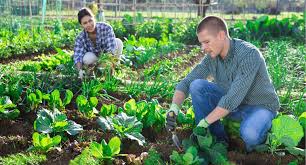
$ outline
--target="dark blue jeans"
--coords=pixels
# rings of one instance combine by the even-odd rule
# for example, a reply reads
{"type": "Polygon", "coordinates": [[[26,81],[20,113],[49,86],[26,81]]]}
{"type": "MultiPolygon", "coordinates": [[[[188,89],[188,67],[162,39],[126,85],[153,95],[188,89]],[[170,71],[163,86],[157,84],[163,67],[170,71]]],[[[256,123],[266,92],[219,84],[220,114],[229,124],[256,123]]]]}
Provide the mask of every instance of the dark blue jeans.
{"type": "MultiPolygon", "coordinates": [[[[238,121],[241,121],[240,130],[240,135],[244,142],[248,151],[252,151],[255,146],[264,142],[268,131],[271,127],[272,121],[276,114],[276,113],[268,110],[261,106],[251,105],[241,105],[233,112],[229,113],[228,118],[238,121]]],[[[222,88],[221,88],[214,83],[209,82],[203,79],[197,79],[192,82],[190,86],[190,92],[192,99],[193,108],[194,108],[196,124],[202,119],[206,117],[210,112],[214,110],[222,96],[225,94],[222,88]]],[[[210,125],[209,128],[212,134],[215,135],[218,141],[228,141],[228,137],[221,122],[218,120],[210,125]]]]}

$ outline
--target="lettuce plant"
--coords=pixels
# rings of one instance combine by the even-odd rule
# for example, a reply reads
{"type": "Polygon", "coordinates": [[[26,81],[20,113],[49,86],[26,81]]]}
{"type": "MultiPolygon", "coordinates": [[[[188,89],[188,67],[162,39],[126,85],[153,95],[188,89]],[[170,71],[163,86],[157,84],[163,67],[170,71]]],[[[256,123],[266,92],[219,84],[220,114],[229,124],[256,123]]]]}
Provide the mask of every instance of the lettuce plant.
{"type": "Polygon", "coordinates": [[[271,153],[275,153],[286,150],[290,153],[294,155],[300,155],[304,156],[305,154],[305,149],[301,149],[296,147],[304,135],[303,128],[298,121],[291,116],[287,115],[282,115],[275,118],[272,122],[272,126],[271,131],[268,135],[268,137],[265,143],[256,147],[257,152],[258,151],[270,151],[271,153]]]}
{"type": "Polygon", "coordinates": [[[174,164],[179,165],[199,165],[203,164],[204,160],[205,159],[199,158],[197,148],[192,146],[188,148],[185,154],[180,154],[176,151],[173,151],[172,155],[170,157],[171,160],[174,164]]]}
{"type": "Polygon", "coordinates": [[[104,104],[103,104],[99,113],[100,115],[104,117],[114,115],[115,112],[116,114],[117,110],[117,106],[113,104],[108,104],[110,105],[104,104]]]}
{"type": "Polygon", "coordinates": [[[116,137],[113,137],[109,142],[108,144],[106,143],[104,139],[100,142],[102,143],[100,144],[96,142],[92,142],[90,145],[89,150],[91,154],[95,157],[99,159],[111,159],[116,156],[118,156],[120,152],[120,148],[121,142],[120,138],[116,137]]]}
{"type": "Polygon", "coordinates": [[[43,109],[39,111],[37,115],[37,119],[34,122],[34,130],[44,133],[51,133],[56,134],[66,132],[70,135],[75,135],[79,133],[79,131],[83,130],[82,126],[78,124],[71,120],[68,120],[66,115],[60,112],[56,109],[55,108],[53,112],[46,109],[43,109]]]}
{"type": "Polygon", "coordinates": [[[39,104],[40,104],[44,101],[42,100],[49,100],[50,98],[50,94],[46,94],[42,93],[39,89],[36,89],[35,92],[29,93],[27,96],[27,101],[30,105],[30,110],[36,110],[38,108],[39,104]]]}
{"type": "Polygon", "coordinates": [[[2,96],[4,97],[0,97],[0,119],[14,119],[18,117],[20,113],[20,112],[17,108],[16,110],[16,105],[12,103],[12,102],[8,96],[2,96]]]}
{"type": "Polygon", "coordinates": [[[79,95],[76,100],[77,105],[80,112],[81,112],[87,117],[91,118],[95,116],[98,112],[95,107],[96,107],[98,103],[98,99],[95,97],[90,97],[88,101],[85,96],[81,95],[79,95]]]}
{"type": "Polygon", "coordinates": [[[40,134],[36,132],[34,132],[32,136],[32,138],[33,146],[28,149],[29,150],[33,150],[43,152],[47,152],[51,150],[61,142],[61,136],[58,135],[54,137],[53,138],[48,135],[50,134],[40,134]]]}
{"type": "Polygon", "coordinates": [[[143,125],[140,121],[139,122],[135,116],[127,116],[127,114],[123,112],[120,113],[112,117],[99,117],[97,120],[98,123],[105,132],[107,130],[114,131],[119,137],[124,138],[128,138],[132,140],[136,140],[137,141],[139,145],[143,146],[144,142],[145,144],[145,139],[141,133],[142,131],[143,125]]]}
{"type": "Polygon", "coordinates": [[[206,164],[210,163],[215,164],[220,164],[224,165],[229,163],[227,160],[227,151],[226,146],[222,143],[220,143],[216,142],[215,138],[210,134],[209,130],[201,127],[197,127],[193,129],[193,133],[190,137],[190,139],[187,139],[183,140],[183,145],[185,150],[189,150],[187,149],[192,146],[197,148],[198,152],[199,152],[199,156],[204,159],[203,163],[201,164],[206,164]]]}
{"type": "Polygon", "coordinates": [[[69,104],[70,103],[73,96],[72,90],[71,92],[69,89],[67,90],[66,91],[64,100],[61,99],[59,89],[58,91],[57,89],[52,92],[51,92],[49,100],[48,98],[48,103],[49,107],[53,109],[56,108],[60,110],[66,109],[65,108],[65,106],[69,104]]]}
{"type": "Polygon", "coordinates": [[[138,120],[142,122],[144,126],[144,128],[152,127],[156,129],[156,130],[160,130],[164,127],[165,121],[165,111],[162,109],[157,100],[154,99],[150,102],[148,102],[144,100],[136,103],[137,102],[133,99],[130,100],[124,104],[124,109],[127,115],[128,114],[130,116],[136,116],[138,120]]]}

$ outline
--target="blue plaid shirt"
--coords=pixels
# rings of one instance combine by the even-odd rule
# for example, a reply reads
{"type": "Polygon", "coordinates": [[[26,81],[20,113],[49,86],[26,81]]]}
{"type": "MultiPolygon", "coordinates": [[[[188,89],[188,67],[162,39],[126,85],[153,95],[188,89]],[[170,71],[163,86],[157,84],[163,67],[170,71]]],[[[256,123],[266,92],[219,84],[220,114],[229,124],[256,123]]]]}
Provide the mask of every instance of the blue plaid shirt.
{"type": "Polygon", "coordinates": [[[109,24],[103,23],[96,23],[96,36],[97,34],[96,41],[96,47],[90,39],[87,32],[84,30],[78,35],[75,42],[74,51],[74,63],[83,62],[83,57],[86,52],[92,52],[98,55],[102,52],[109,52],[114,53],[116,47],[115,36],[114,32],[112,28],[109,24]]]}

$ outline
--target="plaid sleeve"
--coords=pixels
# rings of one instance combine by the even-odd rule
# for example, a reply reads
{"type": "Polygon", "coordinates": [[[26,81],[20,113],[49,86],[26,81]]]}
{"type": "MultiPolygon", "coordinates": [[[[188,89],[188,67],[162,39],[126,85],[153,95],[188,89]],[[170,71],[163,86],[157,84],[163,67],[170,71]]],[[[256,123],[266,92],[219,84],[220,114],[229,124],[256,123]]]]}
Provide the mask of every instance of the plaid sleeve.
{"type": "Polygon", "coordinates": [[[79,35],[76,40],[75,43],[74,49],[74,53],[73,57],[74,61],[75,64],[79,62],[82,63],[82,59],[84,54],[85,54],[84,43],[84,39],[83,41],[82,35],[79,35]]]}
{"type": "Polygon", "coordinates": [[[182,91],[187,97],[189,94],[189,88],[192,81],[196,79],[206,79],[210,73],[209,65],[210,61],[208,57],[208,55],[206,55],[200,64],[199,64],[176,86],[176,90],[182,91]]]}
{"type": "Polygon", "coordinates": [[[106,30],[105,47],[106,45],[105,50],[105,51],[110,52],[114,54],[115,52],[116,47],[115,36],[114,32],[111,26],[107,26],[109,27],[104,30],[106,30]]]}

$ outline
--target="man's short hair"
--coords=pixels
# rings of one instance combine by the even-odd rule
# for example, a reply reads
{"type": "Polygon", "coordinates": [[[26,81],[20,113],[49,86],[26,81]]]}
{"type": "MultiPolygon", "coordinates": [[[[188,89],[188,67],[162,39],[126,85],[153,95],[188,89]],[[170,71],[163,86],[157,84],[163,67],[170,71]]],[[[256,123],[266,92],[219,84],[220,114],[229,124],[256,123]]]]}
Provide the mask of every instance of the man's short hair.
{"type": "Polygon", "coordinates": [[[197,34],[198,34],[204,30],[204,29],[209,31],[217,33],[221,31],[224,31],[226,35],[226,36],[230,37],[229,36],[227,25],[225,21],[221,18],[216,16],[208,16],[201,20],[197,28],[197,34]]]}

